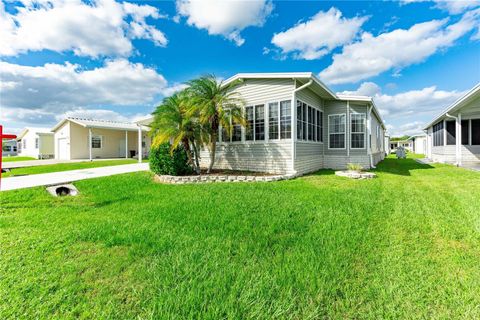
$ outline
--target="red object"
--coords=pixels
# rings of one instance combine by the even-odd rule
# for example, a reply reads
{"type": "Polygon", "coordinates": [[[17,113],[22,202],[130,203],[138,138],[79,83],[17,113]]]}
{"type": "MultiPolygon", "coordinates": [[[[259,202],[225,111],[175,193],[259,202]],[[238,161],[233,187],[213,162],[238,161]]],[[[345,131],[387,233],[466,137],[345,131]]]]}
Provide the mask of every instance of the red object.
{"type": "MultiPolygon", "coordinates": [[[[3,134],[3,127],[4,126],[0,125],[0,141],[3,141],[3,139],[16,139],[17,136],[12,134],[3,134]]],[[[1,184],[2,166],[2,159],[3,157],[1,153],[0,155],[0,190],[1,188],[1,184]]],[[[2,151],[3,153],[3,148],[2,151]]]]}

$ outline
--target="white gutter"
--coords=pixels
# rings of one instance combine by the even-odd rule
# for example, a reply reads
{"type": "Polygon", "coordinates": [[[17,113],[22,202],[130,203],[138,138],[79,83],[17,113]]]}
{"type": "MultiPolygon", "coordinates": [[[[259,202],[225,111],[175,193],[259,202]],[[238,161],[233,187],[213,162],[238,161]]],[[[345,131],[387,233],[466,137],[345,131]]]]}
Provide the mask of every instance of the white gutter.
{"type": "MultiPolygon", "coordinates": [[[[292,172],[296,171],[295,170],[296,148],[295,144],[297,140],[296,119],[297,110],[296,107],[296,93],[310,86],[313,82],[312,78],[311,80],[310,80],[306,83],[298,88],[294,89],[292,93],[292,105],[291,112],[292,110],[291,124],[292,130],[291,128],[292,136],[292,147],[291,151],[292,155],[292,172]]],[[[294,86],[296,86],[296,79],[294,79],[294,86]]]]}
{"type": "Polygon", "coordinates": [[[370,162],[370,167],[372,168],[376,168],[376,167],[373,163],[373,159],[371,147],[371,114],[373,107],[371,104],[368,113],[368,134],[367,138],[368,146],[368,151],[370,162]]]}

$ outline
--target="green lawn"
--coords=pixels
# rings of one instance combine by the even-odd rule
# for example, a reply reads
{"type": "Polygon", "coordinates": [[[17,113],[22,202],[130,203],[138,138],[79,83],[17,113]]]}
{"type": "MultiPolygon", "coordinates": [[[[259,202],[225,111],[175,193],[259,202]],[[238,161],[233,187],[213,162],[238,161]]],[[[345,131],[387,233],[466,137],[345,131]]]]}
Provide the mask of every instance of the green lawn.
{"type": "Polygon", "coordinates": [[[6,157],[2,157],[2,162],[9,162],[24,161],[33,160],[37,160],[36,158],[23,156],[14,156],[8,157],[8,156],[6,157]]]}
{"type": "Polygon", "coordinates": [[[188,185],[163,185],[153,183],[151,175],[146,172],[75,182],[82,195],[74,198],[52,198],[41,188],[4,192],[0,198],[0,318],[64,318],[253,319],[480,319],[480,173],[445,165],[421,165],[411,159],[397,160],[390,157],[377,167],[378,179],[357,181],[335,176],[332,171],[324,171],[294,180],[271,183],[251,183],[188,185]]]}
{"type": "Polygon", "coordinates": [[[63,163],[30,167],[20,168],[16,168],[2,174],[2,177],[6,178],[8,177],[22,175],[28,175],[44,173],[58,172],[72,170],[92,168],[110,166],[137,163],[139,160],[131,159],[120,159],[116,160],[109,160],[77,162],[69,163],[63,163]]]}

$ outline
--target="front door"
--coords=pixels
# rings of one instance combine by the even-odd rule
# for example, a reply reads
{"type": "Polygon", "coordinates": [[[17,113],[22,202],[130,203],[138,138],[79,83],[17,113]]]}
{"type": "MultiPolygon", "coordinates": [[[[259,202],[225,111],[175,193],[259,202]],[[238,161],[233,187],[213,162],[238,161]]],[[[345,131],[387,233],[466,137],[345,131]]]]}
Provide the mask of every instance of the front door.
{"type": "Polygon", "coordinates": [[[67,138],[60,138],[62,139],[58,139],[58,158],[61,160],[67,160],[69,159],[68,154],[68,149],[67,138]]]}

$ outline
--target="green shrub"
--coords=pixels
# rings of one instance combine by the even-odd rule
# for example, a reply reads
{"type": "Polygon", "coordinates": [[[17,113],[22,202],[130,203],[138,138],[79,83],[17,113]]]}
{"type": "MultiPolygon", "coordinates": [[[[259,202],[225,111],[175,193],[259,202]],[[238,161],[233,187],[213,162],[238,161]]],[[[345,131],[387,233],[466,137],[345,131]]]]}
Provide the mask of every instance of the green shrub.
{"type": "Polygon", "coordinates": [[[163,175],[181,175],[190,174],[194,171],[192,169],[188,164],[188,158],[185,151],[181,146],[173,151],[173,154],[170,153],[170,143],[166,143],[159,146],[154,147],[150,150],[149,161],[150,166],[150,170],[156,174],[163,175]]]}
{"type": "Polygon", "coordinates": [[[347,169],[351,171],[362,171],[363,169],[363,167],[359,164],[352,163],[348,163],[347,165],[347,169]]]}

